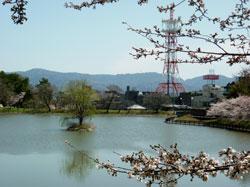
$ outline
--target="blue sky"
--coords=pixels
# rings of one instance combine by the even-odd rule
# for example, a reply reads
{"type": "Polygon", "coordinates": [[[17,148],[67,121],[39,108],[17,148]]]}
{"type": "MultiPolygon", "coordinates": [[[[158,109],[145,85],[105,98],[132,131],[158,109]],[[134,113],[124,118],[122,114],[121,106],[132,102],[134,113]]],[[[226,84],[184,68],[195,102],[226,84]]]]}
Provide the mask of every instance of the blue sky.
{"type": "MultiPolygon", "coordinates": [[[[144,72],[162,72],[162,62],[157,62],[152,59],[148,59],[137,61],[132,58],[129,54],[132,46],[141,47],[148,47],[148,43],[145,40],[134,33],[127,31],[126,26],[122,25],[123,20],[136,27],[143,28],[146,26],[161,25],[161,20],[163,16],[157,12],[156,6],[171,1],[153,0],[147,5],[141,7],[137,5],[135,0],[123,0],[119,3],[97,8],[96,10],[86,9],[79,11],[64,8],[64,0],[30,0],[28,7],[28,16],[29,20],[23,25],[14,25],[10,18],[9,7],[0,6],[0,49],[1,53],[0,64],[0,69],[6,71],[24,71],[33,68],[43,68],[63,72],[76,72],[94,74],[114,74],[144,72]]],[[[209,69],[214,68],[215,72],[229,76],[237,75],[244,65],[236,65],[231,67],[221,62],[210,65],[195,65],[185,64],[179,65],[180,76],[185,79],[208,73],[209,69]]],[[[234,0],[208,0],[208,6],[213,14],[221,16],[231,10],[234,0]]],[[[180,6],[176,12],[177,16],[185,17],[188,13],[188,9],[184,6],[180,6]]],[[[211,29],[211,25],[201,24],[200,27],[205,30],[211,29]]]]}

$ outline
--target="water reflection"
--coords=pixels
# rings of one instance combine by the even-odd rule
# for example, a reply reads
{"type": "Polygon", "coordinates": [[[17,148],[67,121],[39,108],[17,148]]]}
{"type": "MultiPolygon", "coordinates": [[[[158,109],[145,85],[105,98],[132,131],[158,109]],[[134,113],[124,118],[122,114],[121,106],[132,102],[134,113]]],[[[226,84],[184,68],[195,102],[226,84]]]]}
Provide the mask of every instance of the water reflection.
{"type": "Polygon", "coordinates": [[[244,187],[249,187],[250,181],[250,173],[243,175],[242,181],[241,179],[239,182],[240,184],[241,182],[241,186],[244,187]]]}
{"type": "MultiPolygon", "coordinates": [[[[159,144],[168,146],[177,142],[182,153],[187,153],[191,155],[195,155],[202,150],[208,153],[212,156],[217,156],[219,150],[231,146],[238,150],[250,150],[250,134],[220,129],[190,126],[166,125],[163,117],[146,116],[95,116],[92,121],[97,127],[94,132],[89,133],[69,132],[63,130],[59,123],[61,116],[55,115],[11,115],[1,114],[0,117],[0,180],[0,186],[15,187],[35,187],[54,186],[67,187],[71,186],[76,187],[98,187],[102,186],[117,187],[126,187],[130,186],[137,187],[144,187],[145,185],[133,180],[128,180],[126,176],[111,177],[103,170],[95,170],[95,165],[82,154],[76,151],[72,151],[69,147],[65,145],[64,141],[69,140],[74,145],[81,150],[89,150],[88,155],[95,154],[94,158],[98,158],[103,161],[111,160],[111,162],[116,164],[120,161],[118,157],[112,153],[115,151],[125,155],[139,150],[143,150],[149,154],[153,153],[148,145],[155,145],[159,144]]],[[[209,187],[213,186],[228,187],[248,187],[250,183],[250,176],[248,175],[239,181],[231,180],[220,173],[218,177],[211,179],[206,183],[199,179],[190,182],[190,177],[184,177],[178,181],[178,184],[169,184],[164,186],[192,187],[209,187]]],[[[155,183],[152,187],[159,187],[155,183]]]]}
{"type": "Polygon", "coordinates": [[[162,176],[162,181],[163,183],[158,186],[161,187],[176,187],[177,185],[178,180],[177,182],[176,180],[176,176],[174,175],[167,175],[163,177],[162,176]]]}
{"type": "Polygon", "coordinates": [[[72,177],[80,181],[84,180],[89,174],[91,169],[92,169],[95,167],[95,163],[86,156],[87,154],[90,155],[90,153],[85,152],[73,151],[71,152],[69,152],[65,153],[66,157],[66,158],[63,159],[62,164],[61,173],[66,176],[71,178],[72,177]]]}

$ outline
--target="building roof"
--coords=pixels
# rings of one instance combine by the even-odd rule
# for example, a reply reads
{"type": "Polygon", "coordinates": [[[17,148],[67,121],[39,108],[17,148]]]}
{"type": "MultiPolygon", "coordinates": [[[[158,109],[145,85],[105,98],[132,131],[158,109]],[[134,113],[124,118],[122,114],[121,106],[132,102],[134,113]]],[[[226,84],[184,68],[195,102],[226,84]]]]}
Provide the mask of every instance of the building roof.
{"type": "Polygon", "coordinates": [[[132,110],[130,109],[135,110],[145,110],[146,108],[142,106],[138,105],[134,104],[136,105],[133,105],[129,107],[126,108],[128,109],[132,110]]]}

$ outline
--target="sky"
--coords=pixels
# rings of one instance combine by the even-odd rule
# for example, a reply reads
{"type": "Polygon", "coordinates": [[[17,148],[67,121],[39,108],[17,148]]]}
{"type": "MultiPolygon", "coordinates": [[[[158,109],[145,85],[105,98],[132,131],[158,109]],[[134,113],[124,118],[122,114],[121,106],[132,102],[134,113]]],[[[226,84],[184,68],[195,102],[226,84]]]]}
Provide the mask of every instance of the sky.
{"type": "MultiPolygon", "coordinates": [[[[151,0],[148,5],[141,6],[137,6],[136,0],[120,0],[118,4],[108,5],[94,9],[84,9],[80,11],[64,8],[65,0],[30,0],[27,8],[28,20],[24,25],[16,25],[11,21],[9,7],[0,5],[0,70],[9,72],[18,71],[25,71],[34,68],[42,68],[55,71],[64,72],[75,72],[93,74],[122,74],[131,73],[154,72],[162,73],[163,63],[152,59],[134,60],[129,54],[132,50],[132,46],[148,48],[149,44],[145,39],[130,31],[122,24],[123,20],[137,28],[151,27],[155,25],[161,26],[161,20],[165,15],[158,13],[156,9],[157,5],[160,5],[173,2],[168,0],[151,0]]],[[[195,64],[179,64],[179,73],[181,78],[186,79],[209,73],[209,69],[214,69],[216,73],[232,77],[238,74],[246,65],[242,64],[238,65],[230,66],[222,62],[205,65],[195,64]]],[[[209,9],[214,15],[222,16],[231,11],[234,0],[207,0],[209,9]]],[[[181,5],[176,11],[176,16],[180,16],[184,18],[190,13],[187,7],[181,5]]],[[[211,31],[212,27],[205,23],[200,25],[201,29],[211,31]]]]}

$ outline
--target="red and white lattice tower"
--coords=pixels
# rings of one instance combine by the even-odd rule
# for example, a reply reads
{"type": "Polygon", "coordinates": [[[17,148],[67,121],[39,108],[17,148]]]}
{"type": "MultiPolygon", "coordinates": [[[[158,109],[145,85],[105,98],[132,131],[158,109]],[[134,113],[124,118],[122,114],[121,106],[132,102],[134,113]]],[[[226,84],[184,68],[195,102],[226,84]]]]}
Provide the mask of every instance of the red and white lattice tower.
{"type": "Polygon", "coordinates": [[[177,47],[177,33],[180,31],[181,27],[181,22],[180,18],[176,19],[174,19],[174,10],[173,7],[170,11],[170,18],[162,21],[163,26],[163,30],[162,30],[165,34],[165,47],[166,47],[165,51],[166,51],[165,55],[163,71],[164,82],[160,83],[157,88],[155,92],[160,92],[167,93],[167,95],[179,95],[179,93],[184,92],[185,92],[185,90],[182,84],[178,82],[177,78],[179,74],[177,63],[176,49],[177,47]]]}

